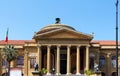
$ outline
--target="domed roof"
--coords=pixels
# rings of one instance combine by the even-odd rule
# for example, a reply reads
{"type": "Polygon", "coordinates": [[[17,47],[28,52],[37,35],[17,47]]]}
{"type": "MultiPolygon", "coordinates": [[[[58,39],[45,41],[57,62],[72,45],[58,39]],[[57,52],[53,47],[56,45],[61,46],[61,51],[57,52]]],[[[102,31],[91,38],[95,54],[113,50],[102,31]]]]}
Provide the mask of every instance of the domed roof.
{"type": "Polygon", "coordinates": [[[62,29],[63,28],[72,30],[76,31],[75,30],[74,28],[64,24],[61,24],[60,21],[61,21],[60,18],[56,18],[56,23],[54,24],[46,25],[48,26],[44,27],[39,31],[36,33],[38,34],[50,31],[58,29],[62,29]]]}
{"type": "Polygon", "coordinates": [[[75,30],[73,27],[63,24],[57,23],[56,24],[52,24],[48,25],[45,27],[44,27],[38,32],[36,33],[40,33],[38,34],[42,33],[54,30],[59,29],[65,28],[68,29],[76,31],[75,30]]]}
{"type": "Polygon", "coordinates": [[[90,39],[90,40],[94,37],[91,35],[89,35],[81,32],[77,32],[73,27],[63,24],[60,23],[60,18],[56,18],[56,23],[55,24],[51,24],[44,27],[37,32],[34,33],[34,35],[33,39],[37,39],[52,38],[62,38],[60,39],[64,38],[62,39],[66,38],[70,38],[68,39],[74,38],[75,40],[75,38],[79,39],[77,38],[82,39],[90,39]]]}
{"type": "Polygon", "coordinates": [[[64,28],[65,28],[73,30],[76,30],[72,27],[64,24],[52,24],[50,25],[49,25],[41,29],[42,30],[51,29],[55,28],[53,29],[57,28],[55,29],[64,28]]]}

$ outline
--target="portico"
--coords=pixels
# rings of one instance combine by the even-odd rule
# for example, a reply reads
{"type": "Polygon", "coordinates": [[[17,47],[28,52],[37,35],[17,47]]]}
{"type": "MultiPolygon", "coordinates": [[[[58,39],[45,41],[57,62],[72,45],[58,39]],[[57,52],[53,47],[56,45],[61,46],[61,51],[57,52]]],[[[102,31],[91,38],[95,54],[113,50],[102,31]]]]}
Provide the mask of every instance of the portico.
{"type": "Polygon", "coordinates": [[[48,70],[47,74],[50,74],[50,70],[51,72],[52,68],[55,68],[56,72],[57,75],[62,74],[60,73],[65,74],[72,74],[73,72],[75,73],[78,75],[82,72],[81,71],[89,69],[89,64],[86,64],[89,63],[89,58],[88,60],[89,54],[88,55],[89,51],[88,45],[84,46],[86,45],[83,46],[84,45],[73,45],[67,44],[69,45],[64,45],[60,44],[62,45],[40,45],[42,46],[38,48],[43,50],[39,50],[37,51],[42,51],[42,53],[38,55],[41,55],[43,59],[42,61],[45,62],[41,65],[40,66],[40,67],[45,68],[49,69],[48,70]],[[84,55],[80,56],[81,53],[80,52],[83,51],[82,53],[86,55],[84,55]],[[76,56],[76,59],[72,60],[74,59],[70,59],[75,56],[76,56]],[[61,67],[59,66],[64,66],[62,65],[66,65],[66,67],[61,67]],[[64,64],[60,64],[62,60],[63,63],[66,63],[64,64]],[[79,67],[81,66],[85,66],[83,68],[79,67]],[[74,71],[71,70],[74,68],[75,68],[74,71]],[[86,63],[85,65],[84,62],[86,62],[86,63]],[[60,70],[63,69],[65,70],[60,70]],[[81,48],[82,47],[82,50],[81,48]],[[77,64],[74,64],[75,63],[77,64]]]}
{"type": "Polygon", "coordinates": [[[69,75],[69,74],[73,73],[78,75],[85,70],[88,70],[89,68],[89,49],[90,41],[92,40],[93,36],[91,35],[80,32],[78,32],[73,28],[69,26],[63,24],[59,24],[53,24],[45,27],[36,33],[35,34],[33,38],[36,40],[39,46],[38,50],[39,60],[39,66],[42,68],[46,68],[48,70],[47,74],[49,75],[53,67],[54,69],[55,67],[56,73],[57,75],[62,74],[60,73],[65,74],[69,75]]]}

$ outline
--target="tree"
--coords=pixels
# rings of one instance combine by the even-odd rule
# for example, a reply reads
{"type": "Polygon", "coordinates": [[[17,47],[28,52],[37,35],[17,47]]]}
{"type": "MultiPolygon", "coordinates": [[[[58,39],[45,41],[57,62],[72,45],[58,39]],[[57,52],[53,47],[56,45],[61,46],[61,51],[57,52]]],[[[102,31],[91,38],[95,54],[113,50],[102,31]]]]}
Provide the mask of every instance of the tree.
{"type": "Polygon", "coordinates": [[[5,59],[8,63],[8,76],[10,76],[10,65],[11,61],[15,60],[17,56],[17,49],[16,51],[12,45],[6,45],[4,49],[3,47],[2,53],[0,54],[2,54],[2,58],[5,59]]]}

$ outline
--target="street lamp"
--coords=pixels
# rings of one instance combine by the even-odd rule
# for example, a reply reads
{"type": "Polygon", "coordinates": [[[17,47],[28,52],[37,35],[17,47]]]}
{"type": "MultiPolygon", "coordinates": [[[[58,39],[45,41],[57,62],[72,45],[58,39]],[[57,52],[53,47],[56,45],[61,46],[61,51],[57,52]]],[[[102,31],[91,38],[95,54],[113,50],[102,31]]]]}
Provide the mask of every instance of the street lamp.
{"type": "Polygon", "coordinates": [[[118,76],[118,0],[116,0],[116,76],[118,76]]]}
{"type": "Polygon", "coordinates": [[[54,76],[55,72],[55,68],[52,69],[53,76],[54,76]]]}

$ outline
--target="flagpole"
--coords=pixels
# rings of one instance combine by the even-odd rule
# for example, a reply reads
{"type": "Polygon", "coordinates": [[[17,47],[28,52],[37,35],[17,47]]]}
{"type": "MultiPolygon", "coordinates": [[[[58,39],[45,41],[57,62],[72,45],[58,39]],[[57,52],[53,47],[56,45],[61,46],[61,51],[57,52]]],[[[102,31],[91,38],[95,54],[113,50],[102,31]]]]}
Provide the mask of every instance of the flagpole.
{"type": "Polygon", "coordinates": [[[6,39],[5,40],[7,46],[8,44],[8,36],[9,28],[7,28],[6,35],[6,39]]]}
{"type": "Polygon", "coordinates": [[[118,0],[116,0],[116,76],[118,76],[118,0]]]}

